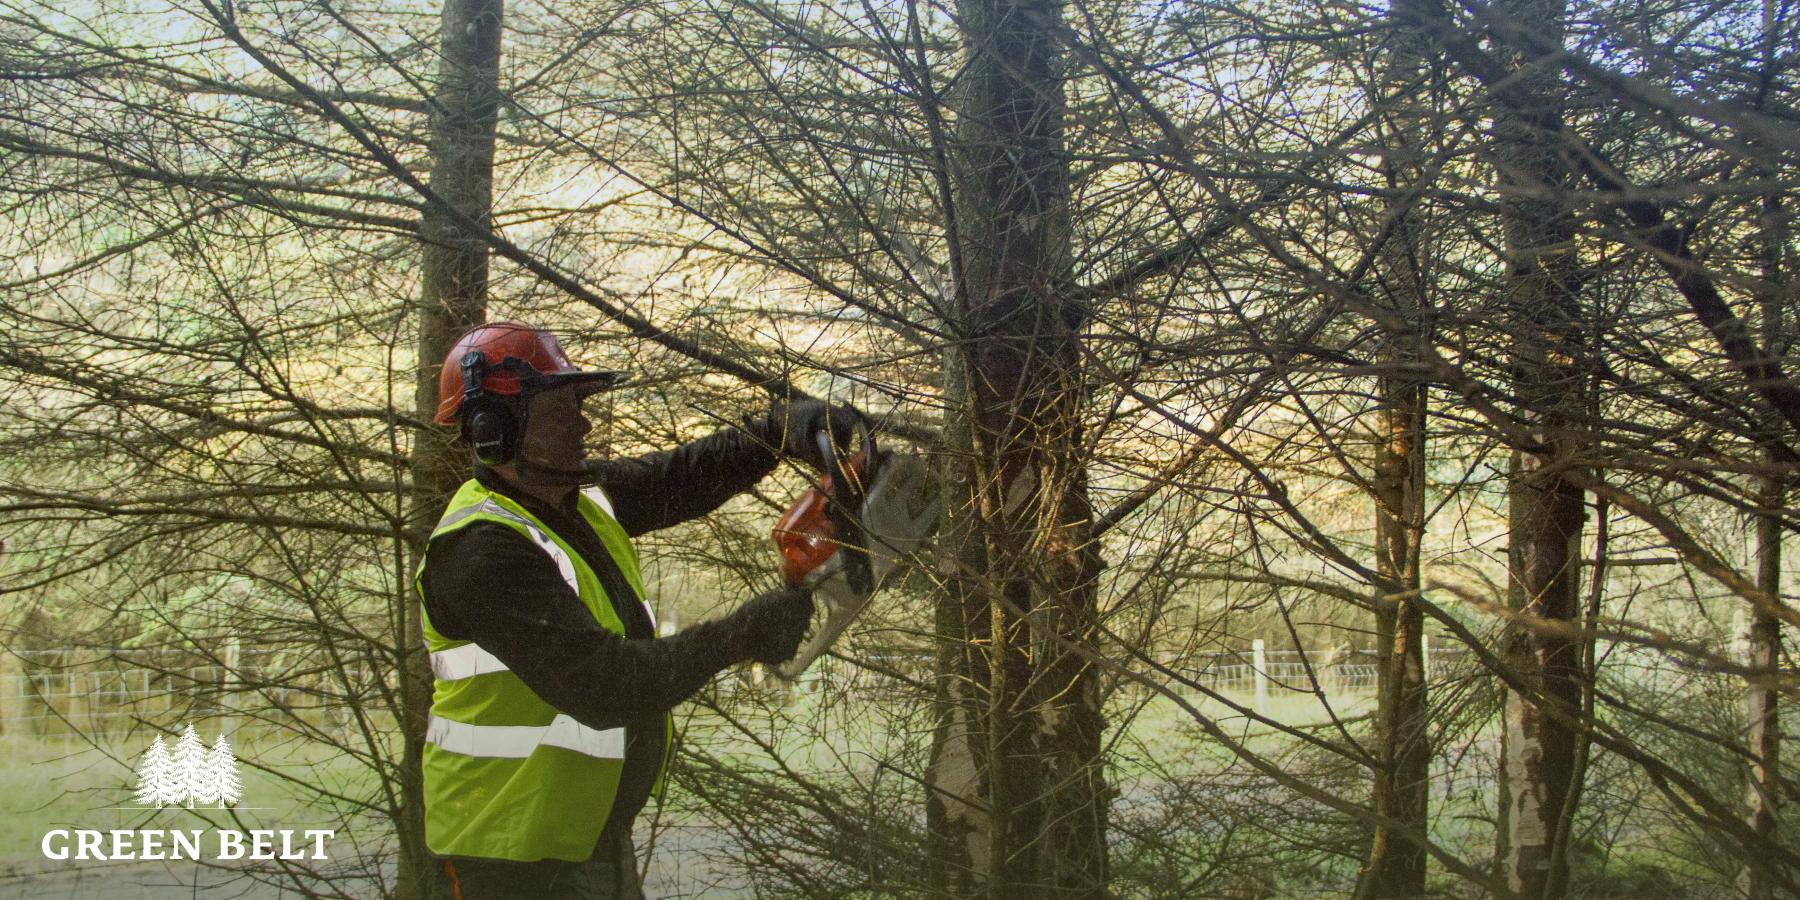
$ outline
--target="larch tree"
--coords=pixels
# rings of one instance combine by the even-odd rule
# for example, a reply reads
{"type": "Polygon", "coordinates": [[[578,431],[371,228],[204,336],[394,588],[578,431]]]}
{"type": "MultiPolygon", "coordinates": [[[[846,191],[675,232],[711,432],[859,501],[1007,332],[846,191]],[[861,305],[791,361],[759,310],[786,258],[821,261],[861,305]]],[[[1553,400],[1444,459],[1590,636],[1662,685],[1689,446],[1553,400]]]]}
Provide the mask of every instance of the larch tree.
{"type": "MultiPolygon", "coordinates": [[[[1568,196],[1574,179],[1562,141],[1565,82],[1556,63],[1545,54],[1515,47],[1507,54],[1511,79],[1494,111],[1495,158],[1504,195],[1505,313],[1511,340],[1514,398],[1532,444],[1514,448],[1508,480],[1508,604],[1516,615],[1500,656],[1529,690],[1508,689],[1504,697],[1498,862],[1510,888],[1528,897],[1561,897],[1568,879],[1566,822],[1579,789],[1573,780],[1577,752],[1574,716],[1581,700],[1579,645],[1567,633],[1541,627],[1578,620],[1584,493],[1569,476],[1579,457],[1585,391],[1579,282],[1580,264],[1568,196]]],[[[1534,23],[1554,42],[1562,33],[1564,10],[1560,1],[1517,0],[1504,6],[1509,17],[1534,23]]]]}
{"type": "MultiPolygon", "coordinates": [[[[488,301],[489,232],[492,217],[495,138],[501,100],[499,80],[503,9],[502,0],[445,0],[441,19],[439,71],[431,109],[432,164],[429,187],[434,199],[426,206],[419,229],[423,251],[417,312],[415,430],[411,460],[412,488],[409,500],[409,571],[416,570],[432,528],[455,489],[467,475],[468,461],[447,430],[435,426],[441,363],[463,331],[485,320],[488,301]]],[[[401,770],[401,874],[396,895],[404,900],[430,897],[436,867],[425,844],[421,762],[431,694],[431,679],[423,646],[421,608],[412,585],[399,585],[397,633],[405,638],[399,642],[404,746],[401,770]]]]}
{"type": "Polygon", "coordinates": [[[1020,898],[1105,896],[1107,880],[1107,794],[1099,751],[1102,731],[1097,672],[1081,652],[1093,639],[1099,566],[1085,472],[1082,306],[1072,299],[1068,157],[1064,139],[1065,35],[1057,0],[968,0],[957,5],[966,63],[957,102],[958,128],[951,158],[955,254],[954,339],[946,355],[948,541],[944,553],[947,581],[940,621],[939,723],[927,777],[935,886],[953,895],[1020,898]]]}
{"type": "MultiPolygon", "coordinates": [[[[1775,610],[1766,606],[1751,609],[1746,639],[1748,679],[1746,696],[1747,744],[1751,755],[1746,788],[1746,824],[1752,833],[1765,839],[1775,839],[1785,789],[1780,772],[1782,737],[1780,721],[1781,691],[1775,680],[1782,666],[1783,647],[1782,622],[1775,610]]],[[[1763,194],[1757,230],[1760,278],[1755,291],[1761,324],[1760,338],[1765,351],[1781,359],[1793,344],[1787,332],[1789,315],[1797,299],[1792,278],[1794,259],[1791,244],[1790,202],[1776,189],[1763,194]]],[[[1756,583],[1771,598],[1782,597],[1785,529],[1779,512],[1787,508],[1792,477],[1784,471],[1784,446],[1776,441],[1764,443],[1763,461],[1769,470],[1761,477],[1756,499],[1761,507],[1754,519],[1756,583]]],[[[1793,7],[1763,3],[1757,79],[1752,106],[1763,112],[1770,102],[1780,64],[1779,50],[1784,18],[1793,16],[1793,7]]],[[[1772,878],[1761,855],[1749,854],[1739,884],[1748,900],[1770,900],[1780,894],[1779,879],[1772,878]]],[[[1765,413],[1765,428],[1774,434],[1782,434],[1781,416],[1765,413]]],[[[1762,177],[1779,184],[1778,166],[1763,166],[1762,177]]]]}
{"type": "Polygon", "coordinates": [[[1374,102],[1381,111],[1382,173],[1388,193],[1374,295],[1386,319],[1379,324],[1381,339],[1370,483],[1375,500],[1375,568],[1380,577],[1373,602],[1377,659],[1376,765],[1372,790],[1373,810],[1399,827],[1376,826],[1358,889],[1358,897],[1411,897],[1425,893],[1426,848],[1413,836],[1429,833],[1430,757],[1421,556],[1425,528],[1427,388],[1422,347],[1429,346],[1433,316],[1423,243],[1426,229],[1419,198],[1430,185],[1430,143],[1439,75],[1414,5],[1433,0],[1403,0],[1388,11],[1381,92],[1374,102]]]}

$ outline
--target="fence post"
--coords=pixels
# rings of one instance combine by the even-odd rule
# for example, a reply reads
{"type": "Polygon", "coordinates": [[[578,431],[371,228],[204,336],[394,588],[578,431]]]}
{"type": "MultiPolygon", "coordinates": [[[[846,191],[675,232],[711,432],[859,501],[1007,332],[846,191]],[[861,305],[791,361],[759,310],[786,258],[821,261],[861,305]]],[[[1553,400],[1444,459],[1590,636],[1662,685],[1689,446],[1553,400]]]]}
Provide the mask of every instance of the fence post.
{"type": "Polygon", "coordinates": [[[1254,684],[1255,704],[1258,714],[1267,715],[1268,699],[1268,677],[1266,671],[1266,663],[1265,642],[1261,639],[1254,639],[1252,646],[1252,661],[1254,684]]]}
{"type": "Polygon", "coordinates": [[[91,730],[91,708],[94,690],[84,690],[80,683],[84,676],[93,673],[79,672],[69,672],[67,681],[68,691],[65,713],[68,729],[72,732],[91,730]]]}
{"type": "Polygon", "coordinates": [[[74,734],[77,729],[76,723],[80,712],[79,706],[81,702],[76,682],[77,673],[64,669],[59,673],[64,690],[60,698],[60,704],[54,707],[57,711],[57,724],[62,728],[62,742],[65,753],[72,750],[74,743],[74,734]]]}
{"type": "Polygon", "coordinates": [[[236,695],[228,686],[235,682],[241,687],[244,681],[238,674],[240,666],[240,640],[234,635],[227,641],[225,653],[225,671],[221,679],[220,692],[221,706],[223,714],[219,727],[221,738],[229,735],[235,738],[236,706],[236,695]]]}
{"type": "Polygon", "coordinates": [[[25,676],[22,661],[16,652],[0,651],[0,733],[13,734],[20,730],[23,723],[23,699],[26,693],[25,676]]]}

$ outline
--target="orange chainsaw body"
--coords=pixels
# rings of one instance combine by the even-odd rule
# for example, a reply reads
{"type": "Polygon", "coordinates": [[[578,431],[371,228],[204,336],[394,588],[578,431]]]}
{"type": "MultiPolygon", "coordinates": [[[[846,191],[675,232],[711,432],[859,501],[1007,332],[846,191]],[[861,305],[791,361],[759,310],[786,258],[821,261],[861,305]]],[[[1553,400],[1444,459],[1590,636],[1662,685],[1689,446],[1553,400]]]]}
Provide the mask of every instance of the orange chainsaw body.
{"type": "MultiPolygon", "coordinates": [[[[773,529],[773,537],[782,559],[782,574],[787,583],[794,586],[806,586],[809,577],[820,570],[839,549],[836,531],[830,516],[833,480],[827,474],[813,487],[805,491],[787,511],[773,529]]],[[[859,452],[849,460],[849,468],[856,477],[861,477],[865,464],[865,455],[859,452]]]]}
{"type": "Polygon", "coordinates": [[[868,604],[882,581],[927,540],[939,519],[940,503],[936,481],[921,458],[876,450],[872,438],[864,434],[864,450],[846,458],[844,466],[828,465],[844,483],[835,483],[829,474],[805,491],[778,521],[772,535],[781,559],[782,575],[790,585],[813,590],[824,615],[794,658],[776,668],[777,675],[792,681],[829,648],[868,604]]]}

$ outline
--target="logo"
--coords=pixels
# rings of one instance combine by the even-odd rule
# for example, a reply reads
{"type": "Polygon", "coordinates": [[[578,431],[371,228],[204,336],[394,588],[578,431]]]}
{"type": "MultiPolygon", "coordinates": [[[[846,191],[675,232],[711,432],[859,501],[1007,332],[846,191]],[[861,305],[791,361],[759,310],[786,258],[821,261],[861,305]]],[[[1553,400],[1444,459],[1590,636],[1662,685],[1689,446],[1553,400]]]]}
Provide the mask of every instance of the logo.
{"type": "Polygon", "coordinates": [[[236,804],[241,797],[242,786],[237,769],[237,762],[227,739],[222,732],[210,749],[206,749],[193,726],[188,724],[172,754],[159,734],[146,752],[137,770],[138,782],[135,798],[138,803],[157,808],[185,803],[188,808],[216,803],[220,809],[236,804]]]}
{"type": "MultiPolygon", "coordinates": [[[[215,860],[328,860],[326,846],[336,831],[325,829],[294,830],[290,829],[211,830],[211,841],[205,829],[115,829],[107,830],[56,828],[45,833],[40,846],[46,859],[58,860],[201,860],[207,847],[217,848],[209,856],[215,860]]],[[[244,791],[233,749],[222,732],[209,749],[190,723],[171,749],[160,734],[144,753],[136,771],[137,781],[134,797],[139,806],[114,807],[118,809],[154,812],[169,808],[196,810],[235,808],[244,791]]]]}

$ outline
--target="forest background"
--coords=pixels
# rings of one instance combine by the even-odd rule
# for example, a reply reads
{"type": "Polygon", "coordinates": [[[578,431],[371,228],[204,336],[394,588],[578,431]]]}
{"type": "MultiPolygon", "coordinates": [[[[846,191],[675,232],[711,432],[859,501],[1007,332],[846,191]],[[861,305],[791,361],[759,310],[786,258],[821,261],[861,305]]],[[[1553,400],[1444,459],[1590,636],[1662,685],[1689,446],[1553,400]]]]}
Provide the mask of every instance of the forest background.
{"type": "MultiPolygon", "coordinates": [[[[713,0],[417,3],[382,0],[0,2],[0,571],[4,742],[21,775],[0,856],[29,869],[41,828],[118,805],[153,734],[228,731],[261,789],[356,838],[330,865],[290,862],[231,873],[319,896],[420,896],[429,866],[419,833],[418,755],[429,691],[409,573],[466,460],[432,418],[439,360],[465,327],[514,318],[551,326],[583,365],[631,369],[632,386],[606,397],[597,450],[626,455],[697,437],[789,395],[852,401],[944,478],[947,522],[935,545],[800,689],[733,672],[687,708],[672,795],[642,826],[655,893],[710,895],[1080,897],[1296,896],[1767,897],[1800,894],[1800,841],[1781,819],[1797,788],[1778,713],[1800,683],[1782,633],[1800,620],[1781,546],[1800,526],[1795,207],[1800,183],[1796,8],[1790,0],[1116,3],[1109,0],[713,0]]],[[[642,542],[658,615],[681,624],[727,609],[775,578],[767,529],[807,476],[788,469],[715,515],[642,542]]]]}

